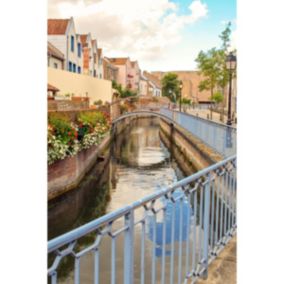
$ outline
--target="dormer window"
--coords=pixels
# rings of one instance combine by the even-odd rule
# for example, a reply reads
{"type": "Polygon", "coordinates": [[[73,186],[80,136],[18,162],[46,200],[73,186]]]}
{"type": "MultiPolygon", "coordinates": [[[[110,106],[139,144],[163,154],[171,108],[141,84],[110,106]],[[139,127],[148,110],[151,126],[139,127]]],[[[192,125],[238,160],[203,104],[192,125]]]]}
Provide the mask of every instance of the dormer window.
{"type": "Polygon", "coordinates": [[[74,52],[74,36],[71,36],[71,52],[74,52]]]}

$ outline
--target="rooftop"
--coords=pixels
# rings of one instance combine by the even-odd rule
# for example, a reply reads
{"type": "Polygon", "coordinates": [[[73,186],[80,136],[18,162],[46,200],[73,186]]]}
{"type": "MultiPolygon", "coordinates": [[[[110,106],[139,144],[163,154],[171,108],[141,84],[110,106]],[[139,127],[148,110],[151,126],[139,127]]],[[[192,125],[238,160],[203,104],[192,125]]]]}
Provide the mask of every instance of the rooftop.
{"type": "Polygon", "coordinates": [[[71,19],[48,19],[48,35],[64,35],[66,32],[67,27],[70,20],[71,19]]]}
{"type": "Polygon", "coordinates": [[[48,43],[48,51],[47,49],[48,54],[61,60],[64,60],[64,54],[62,52],[49,42],[48,43]]]}
{"type": "Polygon", "coordinates": [[[125,65],[127,61],[128,60],[129,60],[128,56],[127,58],[109,58],[109,59],[113,64],[118,65],[125,65]]]}

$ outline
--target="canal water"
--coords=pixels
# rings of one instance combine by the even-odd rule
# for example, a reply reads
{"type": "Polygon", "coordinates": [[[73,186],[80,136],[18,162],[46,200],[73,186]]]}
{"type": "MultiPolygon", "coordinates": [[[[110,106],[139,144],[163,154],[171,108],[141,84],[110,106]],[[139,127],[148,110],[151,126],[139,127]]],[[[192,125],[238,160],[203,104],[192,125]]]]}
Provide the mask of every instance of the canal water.
{"type": "MultiPolygon", "coordinates": [[[[160,138],[159,119],[149,118],[147,119],[138,119],[123,132],[115,138],[110,147],[104,154],[105,159],[92,169],[76,189],[49,203],[48,212],[48,238],[51,239],[80,226],[106,213],[116,210],[175,182],[185,177],[177,163],[163,143],[160,138]]],[[[164,217],[162,211],[156,214],[150,214],[144,227],[140,224],[135,226],[134,265],[135,283],[139,283],[141,276],[141,261],[145,261],[145,283],[151,283],[151,273],[153,254],[157,260],[155,264],[156,268],[156,283],[160,283],[161,267],[161,238],[163,225],[160,220],[166,220],[166,255],[171,255],[170,244],[172,216],[175,212],[174,239],[180,238],[178,225],[181,217],[183,221],[183,227],[188,226],[190,213],[190,207],[185,201],[174,208],[172,203],[168,205],[164,217]],[[141,260],[141,241],[145,243],[144,260],[141,260]],[[156,243],[152,244],[154,239],[156,243]]],[[[100,283],[111,283],[111,255],[114,251],[116,255],[115,263],[116,267],[115,275],[116,283],[123,283],[124,253],[124,234],[120,233],[116,238],[114,250],[112,238],[108,235],[103,238],[100,247],[99,255],[95,258],[93,251],[88,253],[81,258],[80,265],[81,270],[80,277],[81,283],[94,283],[94,267],[99,257],[99,277],[100,283]]],[[[59,273],[59,283],[74,283],[74,258],[70,256],[65,259],[60,266],[59,273]]],[[[112,225],[112,232],[116,231],[123,227],[125,221],[121,218],[112,225]]],[[[81,241],[80,245],[84,246],[94,240],[94,235],[81,241]]],[[[135,220],[142,218],[145,213],[145,209],[136,212],[135,220]]],[[[183,228],[182,241],[186,239],[185,228],[183,228]]],[[[169,274],[169,256],[165,263],[169,274]]],[[[160,199],[158,205],[165,204],[167,200],[160,199]]],[[[176,258],[175,263],[179,263],[176,258]]]]}

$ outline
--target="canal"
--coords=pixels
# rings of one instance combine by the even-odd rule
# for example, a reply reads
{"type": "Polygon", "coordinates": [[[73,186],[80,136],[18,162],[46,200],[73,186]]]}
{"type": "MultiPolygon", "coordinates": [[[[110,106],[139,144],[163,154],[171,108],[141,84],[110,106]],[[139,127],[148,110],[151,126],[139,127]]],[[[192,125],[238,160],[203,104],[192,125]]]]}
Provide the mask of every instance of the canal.
{"type": "MultiPolygon", "coordinates": [[[[103,153],[104,159],[94,166],[76,189],[50,202],[48,206],[48,240],[80,226],[106,213],[111,212],[133,202],[181,179],[185,176],[175,159],[162,141],[158,118],[145,118],[136,120],[113,140],[109,148],[103,153]]],[[[151,271],[153,248],[153,234],[157,234],[155,251],[156,263],[157,283],[159,283],[161,265],[159,261],[162,251],[159,241],[163,223],[158,221],[163,219],[162,212],[154,216],[148,216],[145,227],[136,226],[134,247],[135,261],[134,267],[135,283],[140,283],[141,249],[141,241],[145,241],[145,283],[151,283],[151,271]]],[[[173,208],[172,203],[167,206],[166,215],[166,255],[170,255],[171,217],[174,209],[176,217],[176,222],[178,226],[181,215],[183,216],[183,227],[188,226],[191,206],[185,203],[173,208]]],[[[112,251],[111,238],[107,236],[102,240],[100,247],[100,283],[111,283],[111,255],[112,251]]],[[[80,266],[81,270],[80,277],[81,283],[94,283],[94,269],[95,262],[93,253],[88,253],[81,259],[80,266]]],[[[116,237],[116,268],[115,275],[116,283],[123,283],[123,249],[124,237],[122,233],[116,237]]],[[[70,256],[63,260],[59,270],[59,283],[73,283],[74,274],[73,270],[74,258],[70,256]]],[[[94,234],[81,240],[80,247],[93,242],[95,236],[94,234]]],[[[123,227],[123,219],[119,219],[112,226],[113,231],[123,227]]],[[[174,239],[179,237],[177,233],[180,229],[175,226],[174,239]]],[[[142,209],[134,218],[140,217],[146,212],[142,209]]],[[[186,229],[183,229],[182,240],[186,238],[186,229]]],[[[158,200],[161,204],[167,202],[166,200],[158,200]]],[[[170,266],[168,258],[165,265],[170,266]]]]}

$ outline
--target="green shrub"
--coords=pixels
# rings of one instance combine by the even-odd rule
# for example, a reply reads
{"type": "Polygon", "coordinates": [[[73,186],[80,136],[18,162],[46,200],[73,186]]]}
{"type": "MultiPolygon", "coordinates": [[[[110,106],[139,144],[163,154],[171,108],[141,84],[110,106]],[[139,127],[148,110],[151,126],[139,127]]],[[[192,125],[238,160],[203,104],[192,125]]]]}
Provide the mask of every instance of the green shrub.
{"type": "Polygon", "coordinates": [[[53,129],[53,133],[62,143],[71,145],[73,141],[77,138],[77,134],[76,129],[74,129],[69,121],[63,118],[61,118],[57,116],[50,116],[49,119],[49,123],[52,127],[53,129]]]}
{"type": "Polygon", "coordinates": [[[93,127],[95,127],[97,123],[106,123],[106,119],[102,112],[80,112],[78,115],[77,120],[78,118],[79,123],[86,124],[88,124],[92,126],[93,127]]]}

